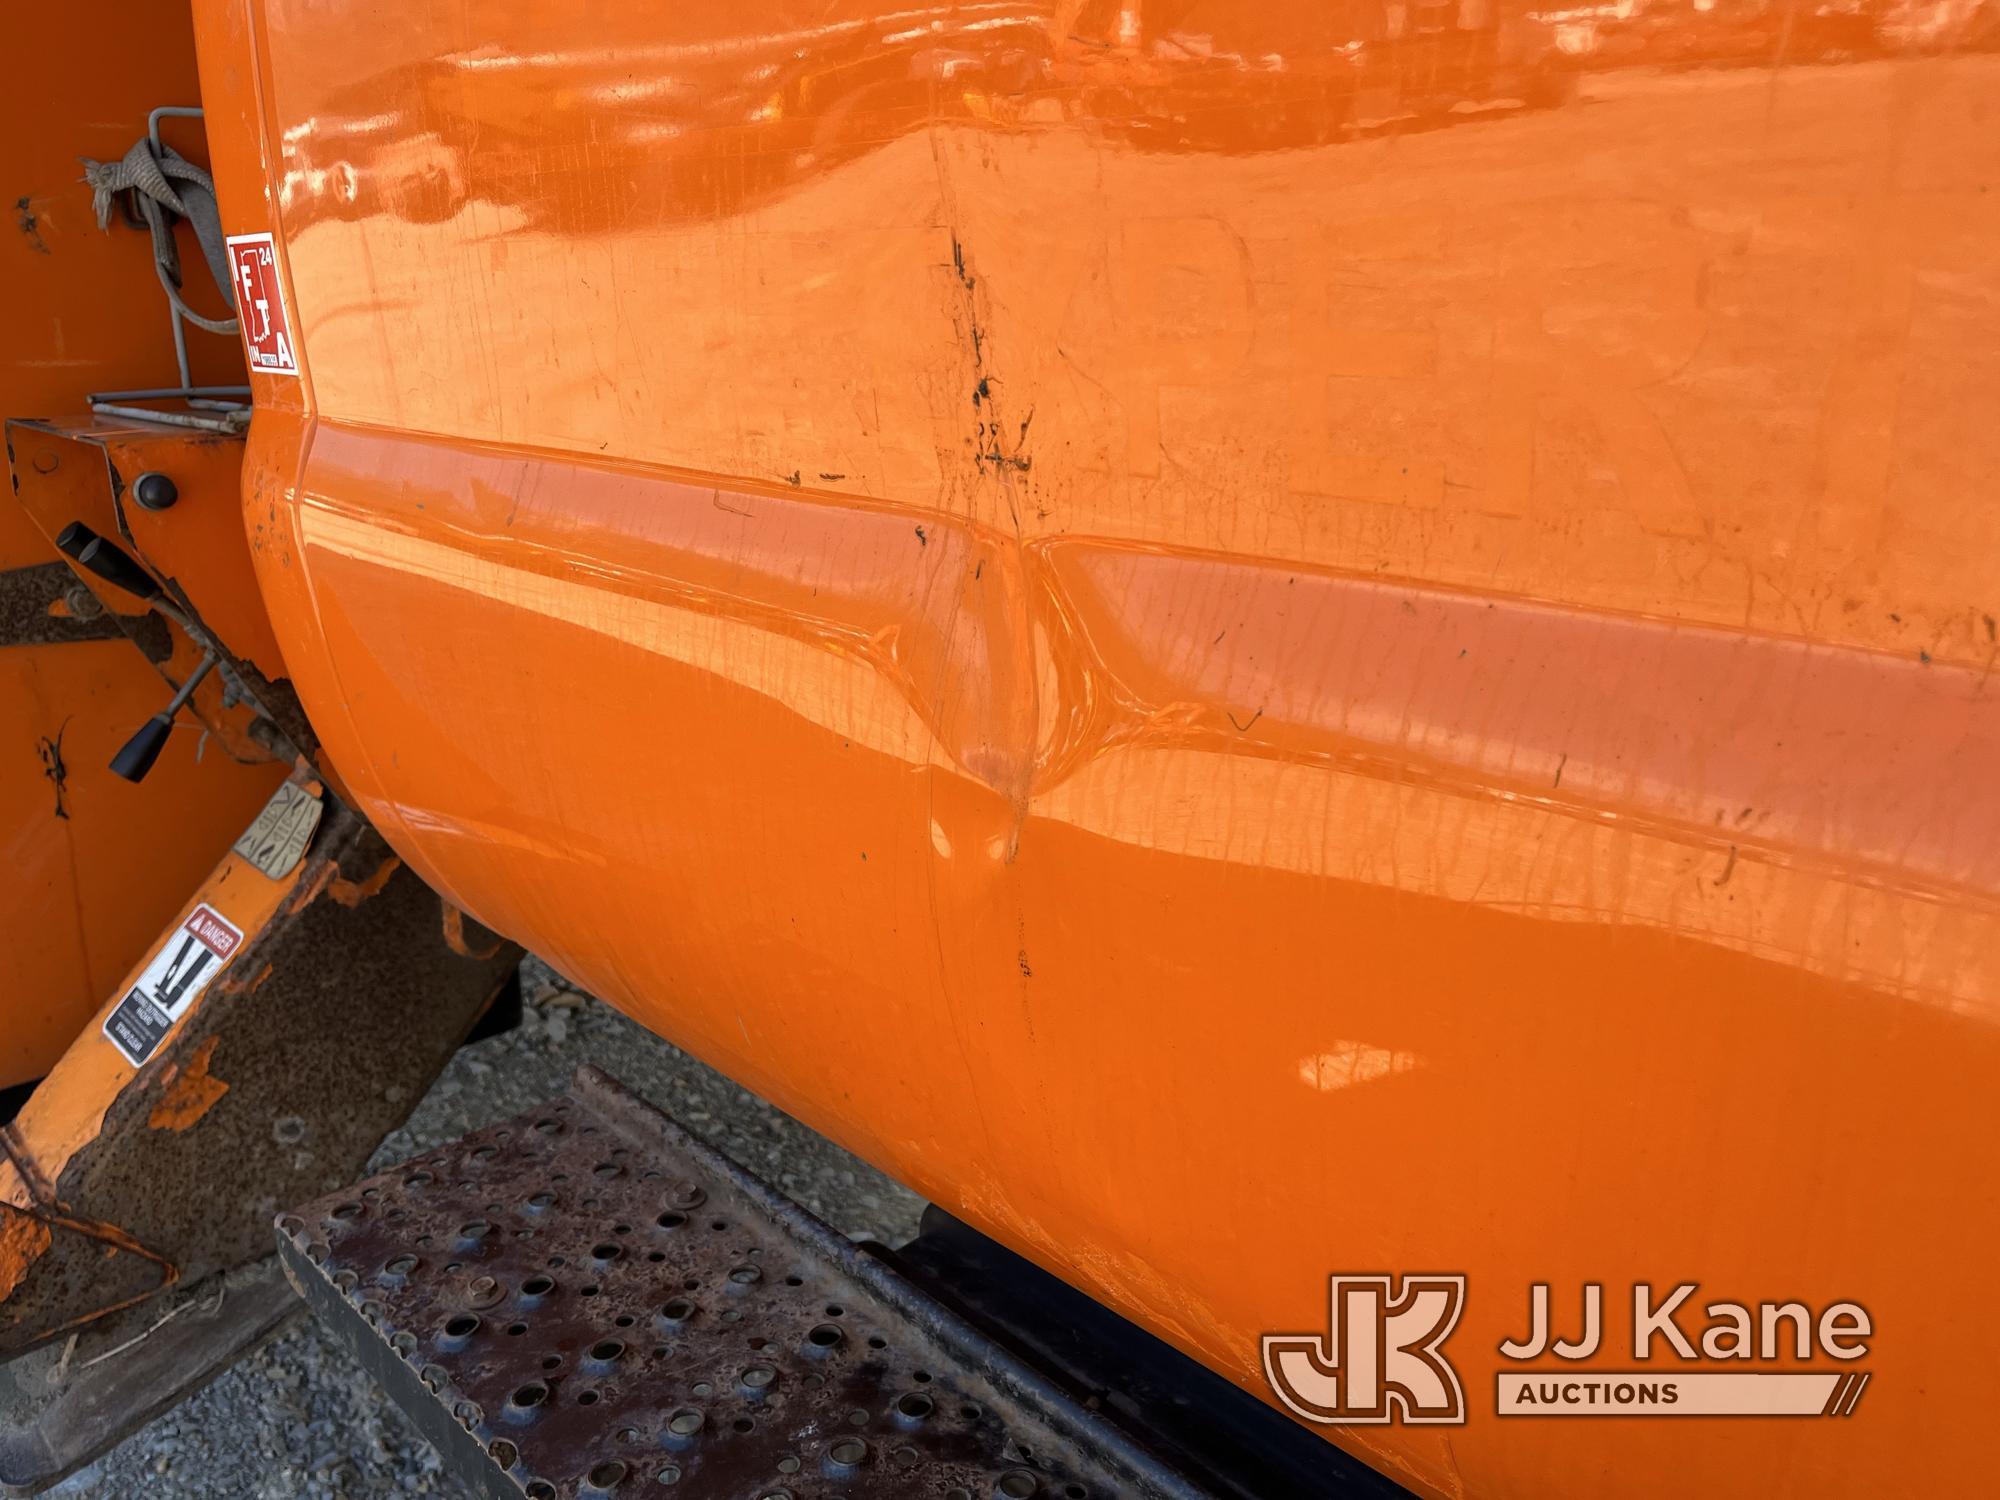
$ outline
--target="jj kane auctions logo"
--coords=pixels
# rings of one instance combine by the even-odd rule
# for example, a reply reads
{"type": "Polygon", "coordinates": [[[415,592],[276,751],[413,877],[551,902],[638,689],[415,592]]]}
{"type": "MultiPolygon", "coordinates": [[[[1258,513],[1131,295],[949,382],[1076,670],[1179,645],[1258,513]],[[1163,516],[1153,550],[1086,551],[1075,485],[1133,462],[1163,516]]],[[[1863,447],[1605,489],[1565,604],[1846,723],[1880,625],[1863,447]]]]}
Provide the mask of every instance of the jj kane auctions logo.
{"type": "MultiPolygon", "coordinates": [[[[1499,1344],[1504,1367],[1496,1375],[1496,1412],[1502,1416],[1847,1416],[1853,1413],[1871,1376],[1851,1365],[1865,1356],[1874,1327],[1866,1309],[1854,1302],[1834,1302],[1817,1313],[1801,1301],[1696,1304],[1697,1282],[1658,1289],[1643,1282],[1631,1287],[1628,1338],[1633,1369],[1577,1368],[1607,1348],[1604,1287],[1584,1283],[1575,1337],[1557,1336],[1549,1284],[1531,1286],[1526,1335],[1499,1344]],[[1837,1363],[1833,1369],[1772,1368],[1779,1359],[1808,1362],[1822,1358],[1837,1363]]],[[[1263,1370],[1276,1396],[1295,1415],[1318,1424],[1464,1424],[1468,1410],[1460,1375],[1443,1349],[1465,1310],[1466,1278],[1461,1275],[1334,1275],[1326,1332],[1271,1334],[1262,1339],[1263,1370]]]]}

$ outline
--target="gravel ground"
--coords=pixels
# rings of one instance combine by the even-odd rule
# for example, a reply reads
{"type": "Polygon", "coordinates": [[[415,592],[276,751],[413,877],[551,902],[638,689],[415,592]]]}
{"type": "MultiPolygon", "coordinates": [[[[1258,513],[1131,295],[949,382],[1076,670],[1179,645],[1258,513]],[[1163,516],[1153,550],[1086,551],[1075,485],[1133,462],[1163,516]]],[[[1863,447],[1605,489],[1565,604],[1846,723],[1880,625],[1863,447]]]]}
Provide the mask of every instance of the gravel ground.
{"type": "MultiPolygon", "coordinates": [[[[899,1243],[915,1234],[921,1200],[805,1126],[579,991],[532,958],[524,966],[525,1016],[519,1029],[460,1050],[405,1127],[385,1142],[376,1163],[383,1166],[515,1113],[563,1089],[577,1063],[594,1062],[702,1137],[848,1234],[899,1243]]],[[[49,1493],[70,1500],[293,1500],[376,1500],[377,1496],[469,1496],[375,1385],[307,1318],[206,1388],[49,1493]]]]}

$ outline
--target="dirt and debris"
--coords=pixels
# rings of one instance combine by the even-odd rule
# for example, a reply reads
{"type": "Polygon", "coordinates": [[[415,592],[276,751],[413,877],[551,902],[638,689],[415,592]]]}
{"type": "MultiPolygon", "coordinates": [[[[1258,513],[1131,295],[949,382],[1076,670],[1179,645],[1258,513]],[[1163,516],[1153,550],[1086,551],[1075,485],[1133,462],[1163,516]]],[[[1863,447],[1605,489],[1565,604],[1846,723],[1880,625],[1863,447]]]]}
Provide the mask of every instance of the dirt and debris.
{"type": "Polygon", "coordinates": [[[34,206],[34,199],[29,195],[23,195],[17,198],[15,206],[18,229],[35,252],[46,255],[52,252],[40,232],[40,220],[34,206]]]}
{"type": "MultiPolygon", "coordinates": [[[[460,1050],[404,1128],[382,1145],[370,1171],[520,1111],[563,1089],[578,1062],[592,1062],[849,1235],[899,1242],[914,1235],[922,1204],[915,1196],[790,1117],[565,982],[547,966],[531,958],[523,966],[525,1013],[518,1029],[460,1050]]],[[[203,1390],[49,1493],[65,1500],[106,1500],[140,1495],[158,1500],[378,1500],[409,1496],[470,1497],[471,1491],[442,1469],[434,1453],[358,1367],[309,1320],[303,1320],[203,1390]]]]}

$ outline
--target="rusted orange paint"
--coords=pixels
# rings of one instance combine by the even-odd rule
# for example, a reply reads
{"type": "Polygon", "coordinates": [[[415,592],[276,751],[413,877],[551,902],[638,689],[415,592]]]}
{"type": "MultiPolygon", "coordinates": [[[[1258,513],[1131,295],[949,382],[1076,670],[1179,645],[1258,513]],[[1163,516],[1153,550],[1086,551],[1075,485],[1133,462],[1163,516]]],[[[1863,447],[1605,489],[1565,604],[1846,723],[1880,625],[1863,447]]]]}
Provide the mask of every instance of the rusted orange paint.
{"type": "Polygon", "coordinates": [[[161,1095],[147,1117],[150,1128],[184,1131],[196,1123],[228,1092],[229,1084],[210,1073],[210,1063],[221,1036],[215,1035],[208,1038],[195,1049],[183,1070],[164,1079],[161,1095]]]}
{"type": "Polygon", "coordinates": [[[1953,1492],[1986,1466],[1984,1423],[2000,1378],[1950,1310],[1983,1305],[2000,1224],[1991,1105],[2000,1069],[2000,699],[1992,695],[2000,516],[1990,499],[2000,159],[1991,35],[1948,7],[1793,16],[1779,37],[1733,8],[1342,7],[1294,0],[928,8],[712,0],[668,8],[406,6],[391,36],[342,4],[203,0],[197,12],[226,223],[278,235],[302,378],[260,376],[243,496],[260,584],[294,680],[341,778],[417,874],[651,1026],[1255,1391],[1261,1333],[1324,1328],[1330,1272],[1463,1270],[1474,1291],[1451,1348],[1480,1400],[1534,1282],[1699,1280],[1714,1296],[1864,1301],[1882,1328],[1864,1412],[1848,1423],[1472,1422],[1329,1433],[1428,1496],[1953,1492]]]}
{"type": "Polygon", "coordinates": [[[52,1239],[50,1228],[40,1217],[8,1204],[0,1203],[0,1301],[4,1301],[27,1276],[35,1263],[49,1249],[52,1239]]]}
{"type": "Polygon", "coordinates": [[[327,888],[328,893],[335,902],[352,909],[380,892],[401,864],[400,859],[392,855],[385,858],[370,875],[359,881],[350,881],[336,875],[327,888]]]}
{"type": "Polygon", "coordinates": [[[444,940],[452,952],[458,956],[477,959],[489,958],[496,952],[502,940],[498,939],[482,948],[475,950],[467,941],[464,925],[464,913],[448,901],[442,904],[441,924],[444,940]]]}
{"type": "Polygon", "coordinates": [[[274,970],[274,964],[266,963],[247,979],[240,975],[229,976],[218,982],[218,989],[225,993],[253,993],[260,989],[271,976],[274,970]]]}
{"type": "Polygon", "coordinates": [[[149,1290],[95,1307],[85,1314],[47,1330],[52,1335],[60,1335],[137,1304],[180,1281],[180,1270],[163,1256],[143,1245],[118,1225],[76,1217],[41,1204],[20,1206],[0,1201],[0,1308],[24,1284],[53,1245],[56,1230],[94,1242],[101,1262],[117,1256],[131,1256],[150,1262],[158,1268],[159,1284],[149,1290]]]}
{"type": "Polygon", "coordinates": [[[338,876],[338,868],[333,860],[323,856],[303,862],[302,869],[310,873],[301,879],[286,908],[289,914],[302,910],[326,892],[338,876]]]}
{"type": "MultiPolygon", "coordinates": [[[[102,1257],[128,1253],[157,1263],[163,1270],[163,1286],[178,1280],[178,1269],[116,1224],[75,1216],[45,1202],[20,1205],[0,1201],[0,1302],[4,1302],[52,1245],[54,1231],[60,1229],[100,1243],[102,1257]]],[[[92,1313],[93,1318],[141,1299],[135,1298],[92,1313]]]]}

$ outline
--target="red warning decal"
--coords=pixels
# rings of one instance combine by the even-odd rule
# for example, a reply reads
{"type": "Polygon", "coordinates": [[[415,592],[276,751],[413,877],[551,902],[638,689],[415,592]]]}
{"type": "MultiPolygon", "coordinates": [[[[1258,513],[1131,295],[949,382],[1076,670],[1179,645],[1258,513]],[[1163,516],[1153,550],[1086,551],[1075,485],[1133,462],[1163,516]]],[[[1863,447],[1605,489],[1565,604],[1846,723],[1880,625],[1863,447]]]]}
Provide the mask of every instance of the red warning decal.
{"type": "Polygon", "coordinates": [[[184,924],[185,930],[192,934],[215,954],[217,958],[225,960],[232,956],[242,940],[242,933],[222,918],[204,902],[184,924]]]}
{"type": "Polygon", "coordinates": [[[284,305],[272,234],[260,233],[230,237],[226,240],[236,300],[250,367],[268,373],[298,375],[294,340],[284,305]]]}

